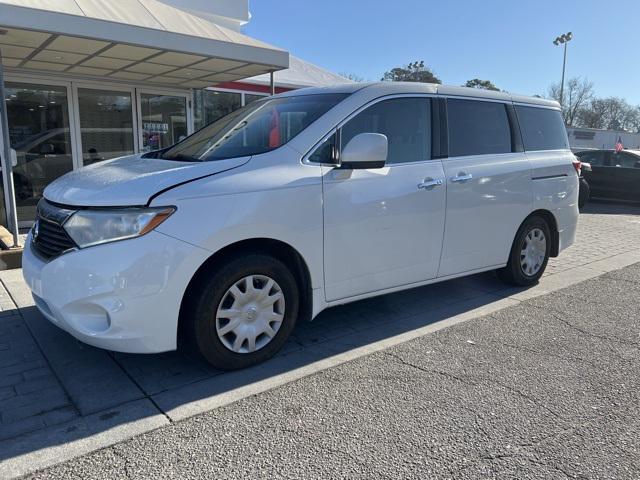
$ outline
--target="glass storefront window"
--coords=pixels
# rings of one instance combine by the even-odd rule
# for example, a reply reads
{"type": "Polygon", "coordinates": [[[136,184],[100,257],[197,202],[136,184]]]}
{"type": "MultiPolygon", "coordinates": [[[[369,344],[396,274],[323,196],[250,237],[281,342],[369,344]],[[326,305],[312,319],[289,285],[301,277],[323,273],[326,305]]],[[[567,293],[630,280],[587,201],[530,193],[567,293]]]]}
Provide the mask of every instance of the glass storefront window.
{"type": "Polygon", "coordinates": [[[242,101],[242,96],[240,93],[216,91],[212,90],[198,90],[194,92],[194,119],[195,129],[197,130],[240,108],[242,101]]]}
{"type": "Polygon", "coordinates": [[[83,164],[87,165],[100,161],[127,155],[134,153],[134,136],[131,93],[112,91],[78,88],[78,100],[80,116],[80,132],[81,136],[83,164]]]}
{"type": "Polygon", "coordinates": [[[267,95],[247,94],[245,94],[245,105],[246,105],[254,101],[260,100],[263,99],[267,97],[267,95]]]}
{"type": "Polygon", "coordinates": [[[141,105],[141,114],[143,139],[141,151],[146,152],[157,150],[171,146],[186,137],[188,133],[187,124],[186,97],[181,96],[146,94],[142,93],[140,97],[141,105]]]}
{"type": "Polygon", "coordinates": [[[29,222],[35,218],[35,208],[46,186],[61,175],[72,170],[73,166],[68,103],[66,87],[14,83],[9,81],[6,85],[6,102],[9,126],[10,146],[17,151],[17,165],[14,169],[14,177],[17,211],[19,220],[29,222]]]}

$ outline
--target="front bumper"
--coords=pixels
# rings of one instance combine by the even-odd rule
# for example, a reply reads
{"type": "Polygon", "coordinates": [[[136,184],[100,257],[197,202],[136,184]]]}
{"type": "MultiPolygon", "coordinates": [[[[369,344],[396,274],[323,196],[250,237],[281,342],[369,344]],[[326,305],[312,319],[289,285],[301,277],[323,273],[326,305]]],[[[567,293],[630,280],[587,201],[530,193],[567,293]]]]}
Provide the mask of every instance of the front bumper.
{"type": "Polygon", "coordinates": [[[138,238],[110,243],[70,252],[47,262],[38,257],[32,248],[30,233],[25,244],[22,263],[24,279],[32,292],[36,306],[50,321],[85,343],[110,350],[132,353],[156,353],[176,349],[178,317],[181,301],[189,282],[197,270],[208,257],[210,252],[155,231],[138,238]]]}

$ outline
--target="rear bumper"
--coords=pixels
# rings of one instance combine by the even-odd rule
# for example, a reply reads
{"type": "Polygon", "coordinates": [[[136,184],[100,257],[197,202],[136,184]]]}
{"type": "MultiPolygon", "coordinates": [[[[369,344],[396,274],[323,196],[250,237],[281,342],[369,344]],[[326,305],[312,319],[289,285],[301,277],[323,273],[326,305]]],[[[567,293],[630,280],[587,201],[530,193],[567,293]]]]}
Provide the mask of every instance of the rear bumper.
{"type": "Polygon", "coordinates": [[[208,256],[209,252],[158,232],[152,232],[140,238],[111,243],[67,253],[48,262],[43,261],[33,251],[29,234],[23,253],[23,276],[33,295],[36,306],[46,318],[81,341],[94,346],[116,351],[134,353],[155,353],[176,349],[178,316],[183,295],[193,275],[208,256]]]}

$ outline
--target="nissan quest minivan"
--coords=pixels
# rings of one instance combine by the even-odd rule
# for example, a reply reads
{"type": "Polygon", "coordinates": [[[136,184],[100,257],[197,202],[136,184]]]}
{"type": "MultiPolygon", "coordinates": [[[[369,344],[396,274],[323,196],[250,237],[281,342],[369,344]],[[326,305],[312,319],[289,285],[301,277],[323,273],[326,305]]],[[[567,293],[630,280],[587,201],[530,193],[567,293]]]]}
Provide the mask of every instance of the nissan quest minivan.
{"type": "Polygon", "coordinates": [[[38,308],[49,320],[87,344],[122,352],[154,353],[176,349],[179,343],[189,345],[217,368],[241,369],[269,358],[282,347],[297,321],[311,319],[330,306],[493,269],[508,284],[531,286],[542,276],[548,261],[574,242],[578,215],[578,179],[558,103],[547,100],[465,88],[413,83],[376,83],[294,91],[256,101],[207,126],[174,146],[160,151],[101,162],[64,175],[46,188],[24,250],[23,271],[38,308]]]}

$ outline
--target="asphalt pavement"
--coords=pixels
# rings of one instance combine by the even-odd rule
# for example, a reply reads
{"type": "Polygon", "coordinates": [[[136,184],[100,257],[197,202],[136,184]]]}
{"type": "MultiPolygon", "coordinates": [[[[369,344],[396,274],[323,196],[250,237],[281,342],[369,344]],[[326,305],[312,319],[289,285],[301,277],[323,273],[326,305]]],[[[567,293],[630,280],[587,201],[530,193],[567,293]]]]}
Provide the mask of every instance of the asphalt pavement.
{"type": "Polygon", "coordinates": [[[640,263],[452,327],[321,372],[215,410],[167,426],[34,474],[28,478],[54,479],[171,478],[179,479],[202,478],[581,478],[640,479],[640,263]]]}

